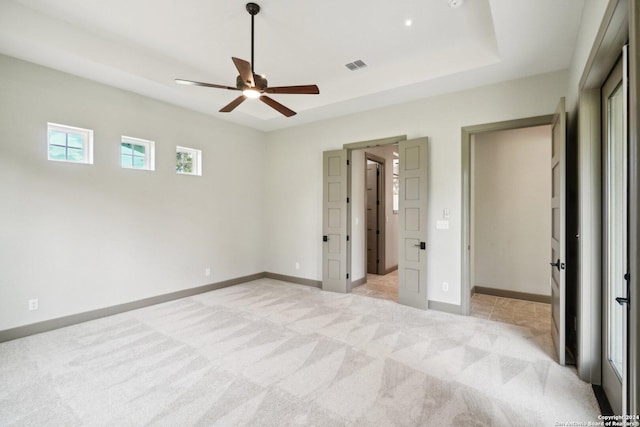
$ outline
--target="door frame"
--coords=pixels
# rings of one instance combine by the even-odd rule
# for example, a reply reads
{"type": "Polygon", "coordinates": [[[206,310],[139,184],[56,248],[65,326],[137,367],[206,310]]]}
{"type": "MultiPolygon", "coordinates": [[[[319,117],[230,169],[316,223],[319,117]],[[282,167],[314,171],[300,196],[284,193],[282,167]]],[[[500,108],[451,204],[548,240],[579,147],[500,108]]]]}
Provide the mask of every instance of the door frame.
{"type": "MultiPolygon", "coordinates": [[[[365,152],[365,200],[368,200],[367,185],[367,166],[366,162],[369,160],[380,164],[379,174],[377,180],[378,189],[377,194],[379,204],[377,206],[378,232],[377,244],[378,262],[376,268],[378,276],[386,271],[386,219],[385,180],[386,164],[385,159],[374,154],[365,152]]],[[[368,240],[366,232],[365,235],[365,246],[368,250],[368,240]]],[[[365,271],[368,275],[368,265],[365,265],[365,271]]]]}
{"type": "MultiPolygon", "coordinates": [[[[580,272],[581,288],[579,306],[583,308],[578,327],[584,329],[579,334],[579,349],[578,373],[580,378],[593,384],[601,384],[602,363],[600,330],[601,326],[601,250],[602,246],[601,191],[601,133],[600,129],[601,105],[600,89],[620,55],[623,45],[629,41],[629,120],[628,124],[629,162],[629,259],[637,259],[640,255],[640,230],[638,224],[640,212],[640,118],[640,5],[637,1],[621,0],[609,0],[603,19],[579,82],[579,122],[578,126],[580,201],[580,272]]],[[[640,315],[638,309],[640,298],[639,282],[640,274],[640,263],[631,263],[629,267],[631,278],[629,284],[631,301],[628,320],[628,380],[627,413],[635,414],[640,411],[640,368],[637,364],[640,360],[640,315]]]]}
{"type": "MultiPolygon", "coordinates": [[[[371,140],[367,140],[350,143],[345,143],[342,148],[347,151],[347,160],[348,164],[347,171],[347,197],[350,202],[352,199],[352,151],[362,149],[391,145],[407,139],[407,135],[399,135],[389,137],[371,140]]],[[[354,279],[352,275],[352,239],[347,240],[347,266],[349,277],[347,280],[347,293],[352,292],[352,284],[354,279]]],[[[352,236],[352,203],[347,203],[347,236],[352,236]]],[[[365,270],[365,281],[366,279],[366,268],[365,270]]]]}
{"type": "Polygon", "coordinates": [[[518,129],[552,124],[554,115],[551,114],[547,115],[476,125],[462,127],[461,131],[462,151],[462,212],[461,277],[461,314],[468,316],[470,313],[471,297],[471,246],[471,152],[472,136],[477,134],[489,132],[518,129]]]}

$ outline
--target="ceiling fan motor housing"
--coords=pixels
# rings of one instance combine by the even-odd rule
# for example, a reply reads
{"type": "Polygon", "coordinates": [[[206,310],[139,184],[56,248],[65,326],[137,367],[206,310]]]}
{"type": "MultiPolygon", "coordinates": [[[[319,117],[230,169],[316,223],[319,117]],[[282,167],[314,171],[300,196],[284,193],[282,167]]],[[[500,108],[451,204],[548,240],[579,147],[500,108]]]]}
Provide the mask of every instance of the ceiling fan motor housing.
{"type": "MultiPolygon", "coordinates": [[[[262,92],[268,87],[268,82],[265,75],[253,74],[255,84],[254,88],[262,92]]],[[[249,89],[253,88],[243,80],[242,76],[238,75],[236,79],[236,87],[241,90],[249,89]]]]}

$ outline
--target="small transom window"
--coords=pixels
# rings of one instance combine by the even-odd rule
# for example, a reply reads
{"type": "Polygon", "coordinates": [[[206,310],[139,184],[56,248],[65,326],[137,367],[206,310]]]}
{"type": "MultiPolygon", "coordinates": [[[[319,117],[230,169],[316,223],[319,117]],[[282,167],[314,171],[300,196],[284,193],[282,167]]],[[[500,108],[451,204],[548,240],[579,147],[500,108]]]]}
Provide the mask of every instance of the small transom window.
{"type": "Polygon", "coordinates": [[[176,149],[176,172],[180,174],[196,175],[201,176],[201,150],[177,146],[176,149]]]}
{"type": "Polygon", "coordinates": [[[79,128],[60,124],[47,123],[48,137],[48,160],[92,164],[93,162],[93,131],[88,129],[79,128]]]}
{"type": "Polygon", "coordinates": [[[120,157],[121,167],[124,168],[148,170],[155,170],[154,160],[155,143],[151,141],[132,137],[122,136],[121,140],[120,157]]]}

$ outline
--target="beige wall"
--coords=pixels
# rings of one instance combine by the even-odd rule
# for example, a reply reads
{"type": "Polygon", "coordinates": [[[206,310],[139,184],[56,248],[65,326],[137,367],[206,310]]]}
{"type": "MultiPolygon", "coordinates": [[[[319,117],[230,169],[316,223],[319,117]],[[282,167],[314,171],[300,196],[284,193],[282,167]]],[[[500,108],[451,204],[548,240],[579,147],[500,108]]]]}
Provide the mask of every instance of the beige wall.
{"type": "Polygon", "coordinates": [[[567,72],[555,72],[435,97],[272,132],[267,134],[268,148],[264,165],[269,172],[265,178],[265,194],[268,201],[265,205],[265,267],[267,271],[318,280],[322,277],[321,207],[322,199],[322,151],[341,148],[344,144],[399,135],[407,135],[409,139],[424,136],[429,136],[429,160],[427,262],[429,299],[452,304],[460,304],[461,261],[461,127],[466,126],[554,113],[560,97],[566,96],[567,72]],[[450,210],[450,229],[435,230],[435,221],[442,218],[442,213],[445,208],[450,210]],[[442,282],[449,282],[449,291],[442,290],[442,282]],[[294,268],[297,259],[302,264],[298,272],[294,268]]]}
{"type": "Polygon", "coordinates": [[[351,233],[351,273],[352,281],[358,281],[367,276],[366,259],[367,250],[366,247],[366,195],[364,189],[366,184],[365,171],[366,159],[364,150],[353,150],[351,161],[352,166],[351,171],[351,200],[352,204],[351,233]]]}
{"type": "Polygon", "coordinates": [[[551,126],[535,127],[477,134],[473,136],[471,147],[471,255],[471,285],[542,295],[550,295],[549,277],[551,212],[551,177],[550,173],[551,151],[551,126]]]}
{"type": "Polygon", "coordinates": [[[261,183],[264,177],[263,158],[266,150],[263,133],[136,95],[4,56],[0,56],[0,261],[0,330],[105,307],[264,271],[261,215],[263,204],[261,183]],[[47,161],[46,125],[47,121],[94,129],[94,165],[87,165],[47,161]],[[121,169],[119,165],[119,141],[122,134],[156,141],[156,167],[154,172],[121,169]],[[175,145],[202,149],[202,177],[175,174],[175,145]],[[39,298],[39,311],[27,311],[27,300],[39,298]],[[205,267],[213,269],[210,278],[204,275],[205,267]]]}
{"type": "Polygon", "coordinates": [[[567,102],[567,110],[572,118],[577,117],[578,99],[578,86],[586,65],[587,60],[593,46],[598,30],[603,18],[609,0],[589,0],[585,2],[578,34],[576,38],[576,45],[569,70],[567,102]]]}

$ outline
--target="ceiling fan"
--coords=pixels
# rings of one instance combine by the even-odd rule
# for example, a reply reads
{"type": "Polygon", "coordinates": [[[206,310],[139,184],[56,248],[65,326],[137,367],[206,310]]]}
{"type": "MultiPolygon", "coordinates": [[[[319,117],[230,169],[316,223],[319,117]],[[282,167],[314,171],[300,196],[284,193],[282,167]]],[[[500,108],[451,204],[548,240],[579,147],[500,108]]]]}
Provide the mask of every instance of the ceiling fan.
{"type": "Polygon", "coordinates": [[[231,112],[248,98],[255,99],[259,99],[285,116],[290,117],[296,114],[296,112],[288,108],[266,95],[267,94],[319,94],[319,89],[317,85],[285,86],[273,87],[269,87],[266,76],[254,73],[254,16],[260,12],[260,6],[255,3],[246,3],[246,10],[251,16],[251,63],[238,58],[232,57],[232,60],[236,67],[239,73],[237,77],[235,87],[181,79],[175,79],[175,82],[181,84],[241,91],[243,93],[219,111],[221,112],[231,112]]]}

